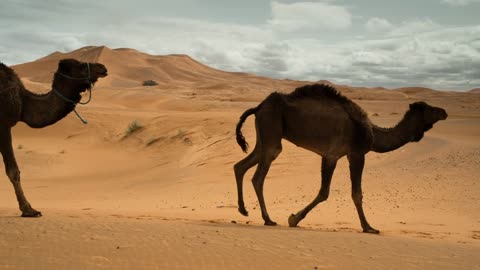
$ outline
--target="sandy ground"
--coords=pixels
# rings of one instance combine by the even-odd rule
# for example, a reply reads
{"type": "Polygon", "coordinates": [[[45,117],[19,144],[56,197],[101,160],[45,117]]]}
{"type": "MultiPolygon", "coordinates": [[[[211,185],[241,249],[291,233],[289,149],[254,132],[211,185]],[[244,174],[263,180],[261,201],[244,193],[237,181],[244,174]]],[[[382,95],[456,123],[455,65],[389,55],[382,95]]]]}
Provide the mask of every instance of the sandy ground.
{"type": "MultiPolygon", "coordinates": [[[[232,165],[245,156],[234,140],[234,129],[239,116],[245,110],[256,105],[272,90],[290,91],[302,82],[272,80],[245,74],[232,74],[193,65],[185,56],[164,60],[169,66],[155,65],[166,70],[172,81],[153,87],[132,86],[136,76],[148,70],[159,77],[161,72],[144,65],[149,57],[128,49],[116,50],[102,48],[103,52],[79,51],[77,57],[96,57],[110,69],[110,80],[96,85],[92,103],[77,110],[91,123],[84,125],[72,114],[53,126],[35,131],[19,123],[14,129],[14,145],[21,170],[24,189],[32,205],[44,214],[42,218],[28,219],[20,218],[13,190],[6,176],[0,174],[0,269],[480,269],[480,98],[480,94],[441,92],[418,88],[392,90],[339,87],[342,91],[365,109],[374,123],[391,127],[400,120],[410,103],[420,100],[445,108],[450,118],[436,124],[423,140],[386,154],[368,153],[363,179],[364,205],[369,224],[381,231],[380,235],[363,234],[350,194],[350,183],[346,158],[340,160],[334,175],[329,200],[317,206],[297,228],[288,228],[287,217],[310,202],[318,191],[320,183],[320,157],[284,141],[284,151],[273,164],[265,182],[265,196],[270,215],[280,226],[264,227],[251,182],[252,170],[245,177],[245,202],[251,216],[245,217],[237,213],[235,184],[232,165]],[[120,52],[143,70],[128,77],[114,75],[126,71],[112,60],[120,52]],[[134,120],[143,128],[132,133],[125,132],[134,120]],[[180,68],[188,69],[189,64],[192,71],[186,77],[180,68]]],[[[42,60],[16,68],[28,87],[37,91],[48,89],[57,58],[65,56],[57,53],[42,60]],[[40,68],[43,60],[53,65],[52,70],[38,77],[28,76],[40,68]]],[[[244,134],[252,146],[255,142],[252,116],[244,125],[244,134]]]]}

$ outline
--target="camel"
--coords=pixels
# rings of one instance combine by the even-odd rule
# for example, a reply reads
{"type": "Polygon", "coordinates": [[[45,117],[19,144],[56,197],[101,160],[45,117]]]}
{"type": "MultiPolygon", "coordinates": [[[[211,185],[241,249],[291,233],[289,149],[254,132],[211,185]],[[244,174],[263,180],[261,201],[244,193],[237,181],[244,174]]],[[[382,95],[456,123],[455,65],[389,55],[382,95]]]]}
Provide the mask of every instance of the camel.
{"type": "Polygon", "coordinates": [[[24,86],[17,75],[13,70],[0,62],[0,151],[3,157],[6,173],[8,177],[13,185],[22,215],[22,217],[37,217],[41,216],[41,212],[36,210],[30,205],[23,191],[20,181],[20,172],[15,157],[12,145],[11,129],[20,121],[24,122],[29,126],[33,128],[40,128],[52,125],[63,118],[74,109],[81,99],[81,93],[90,90],[99,77],[103,77],[107,76],[107,70],[104,65],[97,63],[85,63],[70,58],[59,61],[58,68],[54,75],[52,86],[52,90],[44,94],[38,94],[28,91],[24,86]]]}
{"type": "Polygon", "coordinates": [[[243,177],[247,170],[258,164],[252,180],[258,200],[265,225],[273,226],[277,223],[271,220],[267,211],[263,193],[264,181],[271,164],[282,151],[281,139],[285,139],[298,146],[316,153],[322,157],[321,174],[321,187],[318,194],[311,203],[301,210],[289,217],[288,222],[290,227],[296,227],[314,207],[328,198],[332,176],[338,160],[345,155],[348,159],[352,186],[352,198],[357,210],[363,232],[378,234],[379,230],[374,229],[367,221],[362,205],[362,190],[361,185],[366,153],[370,151],[381,153],[392,151],[410,142],[419,142],[423,137],[425,132],[432,128],[435,122],[448,118],[445,109],[431,106],[424,102],[416,102],[409,105],[409,109],[399,123],[392,128],[384,128],[374,125],[368,118],[367,114],[355,103],[339,93],[334,87],[321,84],[301,86],[289,94],[272,93],[256,107],[246,110],[241,116],[236,128],[236,139],[243,151],[247,153],[248,145],[241,131],[242,125],[250,115],[255,114],[256,142],[254,150],[245,158],[234,165],[238,196],[238,211],[247,217],[248,213],[244,205],[243,192],[243,177]]]}

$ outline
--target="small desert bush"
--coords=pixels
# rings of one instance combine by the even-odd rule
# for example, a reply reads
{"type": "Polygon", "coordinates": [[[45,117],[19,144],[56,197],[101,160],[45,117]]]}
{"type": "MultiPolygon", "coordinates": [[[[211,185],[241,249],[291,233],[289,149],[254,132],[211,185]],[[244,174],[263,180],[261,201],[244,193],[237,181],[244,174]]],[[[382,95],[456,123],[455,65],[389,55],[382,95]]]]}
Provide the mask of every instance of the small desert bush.
{"type": "Polygon", "coordinates": [[[186,131],[184,129],[180,128],[177,132],[177,135],[173,136],[173,138],[177,139],[181,139],[183,142],[184,143],[188,145],[192,145],[192,141],[191,140],[187,135],[188,135],[186,131]]]}
{"type": "Polygon", "coordinates": [[[147,80],[143,82],[143,86],[155,86],[159,84],[155,81],[153,80],[152,80],[147,80]]]}
{"type": "Polygon", "coordinates": [[[152,145],[157,142],[161,140],[161,138],[159,137],[155,138],[152,138],[147,141],[145,146],[147,147],[152,145]]]}
{"type": "Polygon", "coordinates": [[[138,131],[144,127],[136,120],[133,120],[128,126],[126,130],[123,138],[125,138],[138,131]]]}

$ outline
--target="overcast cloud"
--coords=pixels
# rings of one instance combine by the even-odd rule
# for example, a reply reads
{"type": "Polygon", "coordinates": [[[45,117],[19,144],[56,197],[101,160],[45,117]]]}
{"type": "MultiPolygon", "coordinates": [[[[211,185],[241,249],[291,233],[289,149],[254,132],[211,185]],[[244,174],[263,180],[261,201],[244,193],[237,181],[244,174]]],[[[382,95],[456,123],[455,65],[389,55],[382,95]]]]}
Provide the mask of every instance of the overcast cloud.
{"type": "Polygon", "coordinates": [[[384,0],[367,0],[363,1],[345,0],[276,1],[258,0],[229,1],[223,0],[185,0],[167,1],[139,0],[135,1],[93,0],[76,1],[72,0],[3,0],[0,9],[0,61],[10,65],[31,61],[56,51],[66,52],[88,45],[105,45],[111,48],[127,47],[153,54],[165,54],[176,53],[188,54],[206,64],[223,70],[249,72],[273,77],[316,81],[323,79],[358,86],[383,86],[388,87],[413,86],[423,86],[441,89],[466,90],[480,86],[480,21],[477,16],[480,11],[480,0],[406,0],[402,1],[384,0]]]}

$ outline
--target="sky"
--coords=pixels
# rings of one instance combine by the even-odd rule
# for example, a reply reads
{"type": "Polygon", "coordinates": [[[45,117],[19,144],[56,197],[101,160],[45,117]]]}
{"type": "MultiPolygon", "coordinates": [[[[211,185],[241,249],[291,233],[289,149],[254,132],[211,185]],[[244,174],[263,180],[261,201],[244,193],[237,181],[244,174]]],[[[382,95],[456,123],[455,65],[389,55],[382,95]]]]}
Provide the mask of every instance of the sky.
{"type": "Polygon", "coordinates": [[[301,1],[279,0],[272,1],[264,0],[137,0],[133,1],[113,0],[2,0],[0,4],[0,61],[10,65],[32,61],[56,51],[67,52],[89,45],[103,45],[113,48],[133,48],[150,54],[161,55],[176,53],[187,54],[205,64],[222,70],[247,72],[275,78],[316,81],[327,80],[340,84],[374,87],[379,86],[390,88],[420,86],[443,90],[468,90],[480,86],[480,0],[317,0],[301,1]]]}

